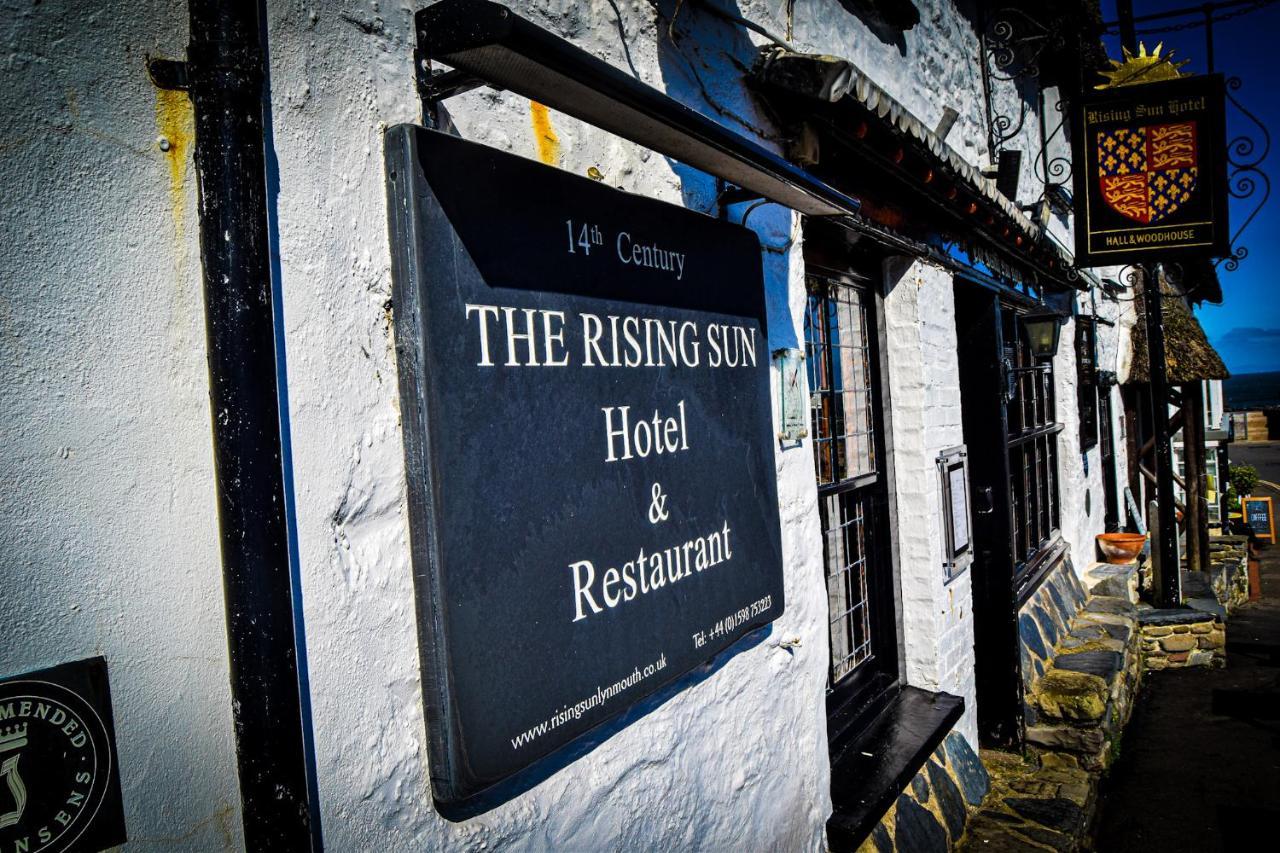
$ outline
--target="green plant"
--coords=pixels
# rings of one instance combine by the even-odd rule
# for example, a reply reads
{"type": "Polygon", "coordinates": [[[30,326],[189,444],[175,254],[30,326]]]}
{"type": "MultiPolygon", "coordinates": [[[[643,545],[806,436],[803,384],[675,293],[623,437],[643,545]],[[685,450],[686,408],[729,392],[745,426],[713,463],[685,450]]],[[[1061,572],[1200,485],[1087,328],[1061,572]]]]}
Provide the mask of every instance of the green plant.
{"type": "Polygon", "coordinates": [[[1252,495],[1260,480],[1259,474],[1252,465],[1231,465],[1229,481],[1236,496],[1247,496],[1252,495]]]}

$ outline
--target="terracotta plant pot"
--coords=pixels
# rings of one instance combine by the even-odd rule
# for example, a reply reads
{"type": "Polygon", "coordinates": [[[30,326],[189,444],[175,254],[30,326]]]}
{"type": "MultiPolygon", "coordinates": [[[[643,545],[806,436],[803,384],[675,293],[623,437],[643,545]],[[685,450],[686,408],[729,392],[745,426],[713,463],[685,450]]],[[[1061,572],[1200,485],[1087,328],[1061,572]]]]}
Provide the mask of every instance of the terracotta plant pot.
{"type": "Polygon", "coordinates": [[[1124,533],[1104,533],[1096,536],[1098,546],[1106,562],[1112,564],[1125,564],[1134,562],[1141,551],[1148,538],[1146,534],[1124,533]]]}

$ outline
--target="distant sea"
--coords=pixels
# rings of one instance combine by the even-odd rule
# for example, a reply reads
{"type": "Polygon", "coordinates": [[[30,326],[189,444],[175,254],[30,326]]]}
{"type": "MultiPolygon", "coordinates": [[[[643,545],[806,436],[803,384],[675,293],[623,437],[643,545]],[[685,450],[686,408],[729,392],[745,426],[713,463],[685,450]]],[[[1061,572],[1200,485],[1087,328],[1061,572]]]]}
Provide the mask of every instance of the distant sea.
{"type": "Polygon", "coordinates": [[[1223,383],[1228,409],[1234,410],[1259,409],[1269,407],[1280,407],[1280,371],[1234,375],[1223,383]]]}

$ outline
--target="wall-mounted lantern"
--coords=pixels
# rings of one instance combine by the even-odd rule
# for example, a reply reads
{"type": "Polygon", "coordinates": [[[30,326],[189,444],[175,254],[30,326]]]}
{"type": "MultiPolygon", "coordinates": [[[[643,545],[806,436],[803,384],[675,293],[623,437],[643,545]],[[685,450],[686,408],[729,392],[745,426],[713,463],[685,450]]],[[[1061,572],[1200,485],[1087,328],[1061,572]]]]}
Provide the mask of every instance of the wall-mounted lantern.
{"type": "Polygon", "coordinates": [[[1051,203],[1046,195],[1035,202],[1020,206],[1020,208],[1036,225],[1042,229],[1047,229],[1051,213],[1053,213],[1051,203]]]}
{"type": "Polygon", "coordinates": [[[1066,216],[1073,213],[1073,203],[1070,191],[1060,183],[1048,183],[1046,187],[1044,197],[1048,202],[1052,212],[1060,216],[1066,216]]]}
{"type": "Polygon", "coordinates": [[[1050,312],[1037,312],[1021,316],[1021,321],[1025,331],[1032,354],[1038,358],[1053,358],[1058,350],[1061,324],[1061,317],[1057,314],[1050,312]]]}

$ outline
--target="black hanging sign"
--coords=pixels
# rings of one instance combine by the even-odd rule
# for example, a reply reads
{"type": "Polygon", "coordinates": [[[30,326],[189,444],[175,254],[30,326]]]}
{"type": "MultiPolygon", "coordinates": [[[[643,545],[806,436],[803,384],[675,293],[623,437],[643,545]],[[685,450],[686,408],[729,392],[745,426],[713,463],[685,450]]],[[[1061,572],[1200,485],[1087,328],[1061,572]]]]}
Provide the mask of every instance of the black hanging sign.
{"type": "Polygon", "coordinates": [[[0,851],[28,851],[32,853],[60,853],[64,851],[99,851],[125,843],[126,839],[106,661],[97,657],[0,680],[0,851]]]}
{"type": "Polygon", "coordinates": [[[1201,75],[1145,84],[1127,85],[1083,94],[1072,112],[1076,206],[1076,263],[1082,267],[1174,260],[1180,257],[1217,257],[1229,254],[1229,239],[1223,80],[1220,75],[1201,75]]]}
{"type": "Polygon", "coordinates": [[[751,231],[440,133],[402,125],[386,133],[395,326],[431,775],[436,800],[446,804],[465,800],[549,754],[683,675],[784,611],[764,293],[758,240],[751,231]]]}

